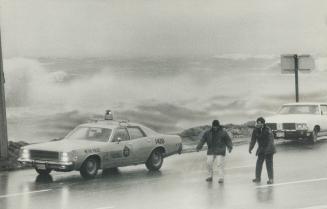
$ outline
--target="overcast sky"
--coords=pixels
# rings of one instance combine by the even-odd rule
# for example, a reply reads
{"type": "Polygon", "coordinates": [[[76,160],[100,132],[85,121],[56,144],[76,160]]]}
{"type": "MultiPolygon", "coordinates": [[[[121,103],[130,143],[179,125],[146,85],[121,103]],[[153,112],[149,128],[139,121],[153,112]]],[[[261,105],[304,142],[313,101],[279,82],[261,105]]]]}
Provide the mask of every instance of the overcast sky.
{"type": "Polygon", "coordinates": [[[4,53],[5,57],[26,56],[38,57],[43,56],[70,57],[103,56],[158,56],[212,55],[233,53],[248,54],[260,54],[303,53],[327,54],[327,0],[215,0],[118,0],[0,0],[1,10],[1,25],[4,53]]]}

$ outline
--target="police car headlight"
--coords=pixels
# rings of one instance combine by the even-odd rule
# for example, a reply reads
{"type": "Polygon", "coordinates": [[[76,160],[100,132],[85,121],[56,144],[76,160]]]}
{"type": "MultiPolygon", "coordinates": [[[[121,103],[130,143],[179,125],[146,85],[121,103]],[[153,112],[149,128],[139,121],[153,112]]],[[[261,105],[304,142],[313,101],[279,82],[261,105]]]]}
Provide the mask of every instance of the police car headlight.
{"type": "Polygon", "coordinates": [[[60,155],[60,161],[64,162],[68,162],[70,158],[69,157],[69,153],[65,152],[61,152],[60,155]]]}
{"type": "Polygon", "coordinates": [[[20,157],[24,159],[29,159],[30,157],[30,151],[27,149],[21,149],[20,152],[20,157]]]}
{"type": "Polygon", "coordinates": [[[306,123],[300,123],[296,124],[296,130],[308,130],[308,127],[306,123]]]}

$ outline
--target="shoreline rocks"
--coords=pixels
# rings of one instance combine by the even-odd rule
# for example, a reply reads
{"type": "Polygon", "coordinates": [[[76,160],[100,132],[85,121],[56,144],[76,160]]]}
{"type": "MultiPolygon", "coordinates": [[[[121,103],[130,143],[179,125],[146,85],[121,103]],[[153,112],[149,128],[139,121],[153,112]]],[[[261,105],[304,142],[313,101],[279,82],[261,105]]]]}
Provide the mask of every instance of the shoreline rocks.
{"type": "Polygon", "coordinates": [[[14,170],[18,169],[23,168],[17,160],[19,156],[19,151],[22,146],[28,145],[28,143],[23,141],[16,142],[10,141],[9,140],[8,147],[8,159],[6,160],[1,160],[0,163],[0,171],[5,171],[14,170]]]}
{"type": "MultiPolygon", "coordinates": [[[[253,128],[252,127],[252,122],[250,126],[250,122],[248,122],[242,125],[229,124],[223,125],[224,128],[228,133],[232,139],[232,140],[235,139],[250,138],[252,133],[253,128]]],[[[205,131],[210,129],[212,127],[209,125],[204,125],[202,126],[194,127],[185,130],[179,134],[182,138],[184,142],[188,144],[192,144],[196,143],[201,139],[203,134],[205,131]]]]}

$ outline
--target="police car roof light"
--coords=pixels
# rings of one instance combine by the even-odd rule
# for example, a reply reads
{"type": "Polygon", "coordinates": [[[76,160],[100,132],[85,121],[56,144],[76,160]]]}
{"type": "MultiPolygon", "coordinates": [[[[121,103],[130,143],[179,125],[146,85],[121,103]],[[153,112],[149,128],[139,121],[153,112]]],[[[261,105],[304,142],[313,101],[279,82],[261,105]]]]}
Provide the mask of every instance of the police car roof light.
{"type": "Polygon", "coordinates": [[[111,111],[110,110],[106,110],[106,112],[104,118],[106,120],[113,120],[113,115],[111,111]]]}

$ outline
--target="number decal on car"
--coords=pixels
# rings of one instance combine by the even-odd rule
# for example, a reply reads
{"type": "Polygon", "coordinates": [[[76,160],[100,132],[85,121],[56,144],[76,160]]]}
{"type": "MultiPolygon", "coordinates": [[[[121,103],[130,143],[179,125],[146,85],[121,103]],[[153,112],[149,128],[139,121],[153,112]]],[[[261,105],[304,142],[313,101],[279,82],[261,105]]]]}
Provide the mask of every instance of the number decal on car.
{"type": "Polygon", "coordinates": [[[99,153],[100,151],[100,149],[99,148],[96,148],[92,149],[87,149],[83,151],[87,154],[94,153],[99,153]]]}
{"type": "Polygon", "coordinates": [[[165,142],[164,138],[156,138],[155,141],[156,144],[164,144],[165,142]]]}

